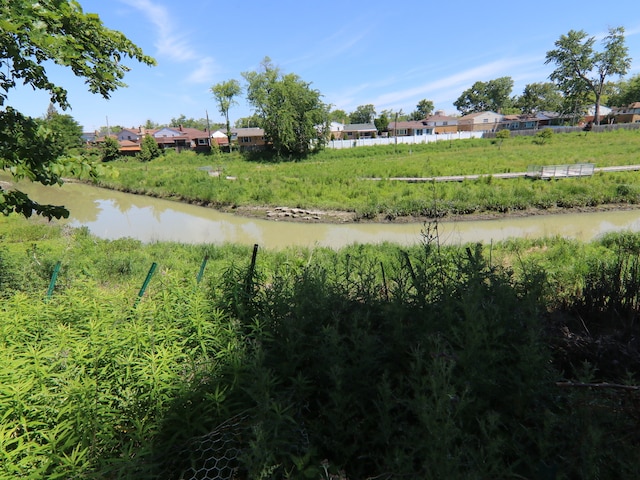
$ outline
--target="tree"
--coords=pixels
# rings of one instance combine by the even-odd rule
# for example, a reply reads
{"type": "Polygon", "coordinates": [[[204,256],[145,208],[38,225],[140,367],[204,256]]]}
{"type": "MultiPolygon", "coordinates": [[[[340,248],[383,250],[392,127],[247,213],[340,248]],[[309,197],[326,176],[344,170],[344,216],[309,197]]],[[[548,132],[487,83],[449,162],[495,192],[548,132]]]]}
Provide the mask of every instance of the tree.
{"type": "Polygon", "coordinates": [[[428,117],[433,113],[434,109],[434,105],[433,101],[425,99],[421,99],[416,106],[416,110],[410,114],[409,119],[419,121],[417,120],[422,120],[428,117]]]}
{"type": "Polygon", "coordinates": [[[46,115],[42,120],[42,124],[52,132],[52,139],[61,150],[61,154],[68,155],[72,154],[74,150],[82,145],[82,128],[76,120],[70,115],[58,113],[53,104],[50,104],[46,115]]]}
{"type": "Polygon", "coordinates": [[[229,118],[229,111],[232,106],[237,104],[234,98],[242,92],[239,82],[235,78],[227,81],[221,82],[210,88],[217,102],[219,111],[225,117],[226,129],[229,145],[231,145],[231,136],[232,136],[229,118]]]}
{"type": "Polygon", "coordinates": [[[145,123],[144,128],[147,130],[151,130],[156,129],[160,127],[160,124],[151,120],[152,119],[147,119],[145,123]]]}
{"type": "Polygon", "coordinates": [[[388,130],[388,126],[390,121],[388,117],[387,117],[385,113],[382,113],[379,117],[374,120],[374,123],[378,132],[379,134],[388,130]]]}
{"type": "Polygon", "coordinates": [[[502,113],[512,105],[511,92],[513,88],[513,81],[511,77],[506,76],[485,82],[479,81],[475,82],[471,88],[464,91],[458,99],[454,103],[457,109],[464,115],[477,112],[488,111],[494,111],[498,113],[502,113]]]}
{"type": "Polygon", "coordinates": [[[177,118],[172,118],[170,125],[176,127],[180,125],[187,128],[194,128],[200,130],[205,130],[208,126],[208,122],[206,118],[195,119],[193,118],[187,118],[183,113],[177,118]]]}
{"type": "Polygon", "coordinates": [[[330,111],[329,116],[329,120],[344,124],[348,122],[349,115],[343,110],[341,109],[337,109],[335,110],[330,111]]]}
{"type": "Polygon", "coordinates": [[[120,154],[120,146],[117,140],[113,137],[107,136],[104,140],[100,145],[101,157],[102,162],[108,162],[113,161],[119,158],[120,154]]]}
{"type": "Polygon", "coordinates": [[[247,82],[247,100],[253,107],[265,132],[266,140],[277,156],[303,156],[324,147],[328,139],[329,107],[321,101],[321,94],[295,74],[282,74],[279,69],[272,64],[270,58],[266,57],[261,64],[261,71],[250,71],[242,74],[247,82]]]}
{"type": "Polygon", "coordinates": [[[363,124],[372,123],[376,115],[375,107],[371,104],[357,106],[356,110],[349,115],[349,120],[351,124],[363,124]]]}
{"type": "Polygon", "coordinates": [[[636,74],[628,80],[621,80],[614,85],[614,90],[610,95],[608,99],[608,105],[620,107],[627,106],[633,103],[640,102],[640,74],[636,74]]]}
{"type": "Polygon", "coordinates": [[[547,52],[545,64],[553,63],[557,68],[550,74],[549,78],[556,83],[561,92],[567,97],[579,98],[590,92],[594,97],[595,103],[595,111],[594,122],[599,125],[600,119],[600,107],[603,91],[608,78],[615,75],[624,76],[630,67],[631,59],[628,55],[628,49],[625,44],[624,27],[609,28],[609,34],[603,38],[602,44],[603,50],[599,52],[594,50],[595,37],[588,37],[587,32],[570,30],[566,35],[562,35],[555,43],[556,48],[547,52]]]}
{"type": "Polygon", "coordinates": [[[526,85],[521,96],[517,97],[514,104],[523,114],[531,114],[542,111],[557,112],[562,110],[563,97],[554,83],[548,82],[542,83],[534,83],[526,85]]]}
{"type": "MultiPolygon", "coordinates": [[[[49,79],[44,66],[51,62],[70,69],[75,75],[84,78],[90,92],[109,98],[111,92],[125,85],[123,79],[129,68],[122,60],[127,57],[152,66],[156,62],[119,32],[106,28],[97,15],[84,13],[77,1],[42,1],[14,0],[0,3],[0,64],[4,65],[0,73],[0,134],[0,170],[9,170],[15,180],[25,178],[47,185],[61,184],[64,175],[79,174],[98,175],[99,169],[82,160],[62,157],[62,151],[56,145],[55,135],[48,126],[22,114],[8,104],[10,90],[16,87],[18,82],[48,93],[51,102],[65,110],[69,107],[66,90],[49,79]]],[[[0,212],[6,215],[14,211],[29,217],[34,213],[50,218],[68,217],[68,211],[63,206],[39,205],[22,192],[0,189],[0,212]]]]}
{"type": "Polygon", "coordinates": [[[255,114],[250,115],[252,116],[245,117],[241,117],[236,120],[234,124],[235,128],[244,128],[257,127],[261,127],[262,121],[260,117],[255,114]]]}
{"type": "Polygon", "coordinates": [[[140,146],[140,150],[139,159],[142,161],[150,161],[162,155],[162,151],[158,144],[152,135],[145,135],[142,140],[140,146]]]}

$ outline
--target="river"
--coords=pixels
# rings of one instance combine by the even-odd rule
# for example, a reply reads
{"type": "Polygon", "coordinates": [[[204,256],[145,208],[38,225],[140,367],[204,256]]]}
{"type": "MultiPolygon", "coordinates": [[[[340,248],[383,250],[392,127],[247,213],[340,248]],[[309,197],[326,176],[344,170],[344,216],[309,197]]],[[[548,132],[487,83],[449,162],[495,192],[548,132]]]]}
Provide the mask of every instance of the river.
{"type": "MultiPolygon", "coordinates": [[[[291,246],[340,248],[355,243],[373,243],[390,242],[405,245],[415,244],[422,240],[424,224],[362,223],[327,224],[266,220],[245,217],[219,212],[213,209],[166,200],[108,190],[85,184],[69,183],[59,187],[45,187],[39,184],[21,183],[19,188],[39,202],[66,206],[70,211],[70,218],[61,222],[76,227],[86,226],[95,236],[107,239],[130,237],[145,242],[166,241],[221,244],[225,243],[258,244],[264,248],[275,249],[291,246]]],[[[507,217],[499,219],[472,221],[442,221],[437,225],[441,244],[461,244],[469,242],[495,242],[514,237],[523,238],[536,238],[550,236],[560,236],[587,241],[607,232],[620,231],[640,231],[640,209],[587,213],[574,213],[520,217],[507,217]]]]}

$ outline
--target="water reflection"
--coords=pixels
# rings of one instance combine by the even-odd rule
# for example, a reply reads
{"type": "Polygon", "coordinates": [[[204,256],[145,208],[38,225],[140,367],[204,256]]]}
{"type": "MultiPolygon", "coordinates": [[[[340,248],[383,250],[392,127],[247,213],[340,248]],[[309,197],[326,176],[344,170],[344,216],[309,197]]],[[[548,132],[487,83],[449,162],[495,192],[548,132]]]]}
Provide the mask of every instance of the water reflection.
{"type": "MultiPolygon", "coordinates": [[[[213,209],[153,198],[117,192],[80,184],[66,184],[62,187],[45,187],[30,183],[20,185],[21,189],[41,203],[61,204],[70,209],[71,217],[67,222],[74,226],[87,226],[94,235],[109,239],[132,237],[144,242],[171,241],[186,243],[225,243],[258,244],[265,248],[279,248],[287,246],[326,246],[338,248],[355,243],[370,243],[391,242],[409,246],[421,241],[424,224],[312,224],[251,219],[218,212],[213,209]]],[[[480,221],[442,222],[438,225],[442,243],[454,244],[498,241],[513,237],[536,238],[556,235],[583,240],[590,240],[606,232],[626,230],[640,231],[640,210],[612,212],[548,215],[480,221]]]]}

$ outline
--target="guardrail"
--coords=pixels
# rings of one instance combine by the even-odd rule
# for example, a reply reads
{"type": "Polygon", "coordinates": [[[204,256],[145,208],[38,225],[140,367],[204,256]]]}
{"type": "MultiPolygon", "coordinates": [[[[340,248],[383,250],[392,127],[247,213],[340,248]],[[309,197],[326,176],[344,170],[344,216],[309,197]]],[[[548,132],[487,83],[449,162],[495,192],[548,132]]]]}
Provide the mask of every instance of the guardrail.
{"type": "Polygon", "coordinates": [[[592,176],[595,169],[595,164],[591,163],[577,163],[579,164],[560,165],[534,166],[529,166],[526,173],[526,177],[546,179],[557,178],[579,177],[586,176],[592,176]]]}

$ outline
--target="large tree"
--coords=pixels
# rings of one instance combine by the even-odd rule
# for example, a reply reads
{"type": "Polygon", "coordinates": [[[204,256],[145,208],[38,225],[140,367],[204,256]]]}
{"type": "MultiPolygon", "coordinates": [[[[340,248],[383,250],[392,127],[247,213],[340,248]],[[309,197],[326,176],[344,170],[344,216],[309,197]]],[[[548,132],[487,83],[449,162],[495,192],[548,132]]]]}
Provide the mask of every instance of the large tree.
{"type": "MultiPolygon", "coordinates": [[[[89,91],[108,98],[115,89],[125,86],[123,79],[129,68],[123,61],[126,57],[150,65],[156,63],[120,32],[106,28],[96,14],[85,13],[76,0],[42,0],[35,2],[28,0],[0,1],[0,117],[0,170],[9,171],[15,179],[25,178],[47,185],[61,184],[63,175],[82,172],[95,175],[98,170],[79,158],[62,157],[60,148],[56,148],[56,136],[48,126],[21,113],[9,105],[10,91],[20,83],[36,89],[48,92],[51,102],[64,110],[68,109],[67,91],[49,79],[45,66],[52,63],[68,68],[77,76],[85,79],[89,91]]],[[[39,205],[22,192],[16,190],[8,191],[0,188],[0,212],[6,215],[14,211],[29,216],[35,213],[51,218],[68,217],[68,212],[63,206],[39,205]]]]}
{"type": "Polygon", "coordinates": [[[179,117],[175,118],[171,118],[170,125],[174,127],[182,126],[186,128],[193,128],[201,130],[204,130],[209,127],[209,123],[207,118],[196,119],[192,117],[187,118],[183,113],[179,117]]]}
{"type": "Polygon", "coordinates": [[[640,74],[636,74],[627,80],[621,80],[614,85],[614,90],[610,95],[608,99],[608,105],[620,107],[629,105],[636,102],[640,102],[640,74]]]}
{"type": "Polygon", "coordinates": [[[358,106],[354,112],[350,113],[349,118],[350,123],[355,124],[363,124],[372,123],[376,115],[375,107],[371,104],[358,106]]]}
{"type": "Polygon", "coordinates": [[[543,111],[557,112],[561,111],[562,107],[563,99],[562,95],[554,83],[548,82],[538,83],[527,84],[524,88],[522,95],[515,100],[515,106],[524,114],[530,114],[543,111]]]}
{"type": "Polygon", "coordinates": [[[82,145],[82,127],[71,115],[59,113],[51,103],[48,109],[47,113],[42,121],[44,126],[52,132],[52,138],[61,149],[62,154],[68,155],[74,153],[76,149],[82,145]]]}
{"type": "Polygon", "coordinates": [[[511,94],[513,87],[513,81],[511,77],[506,76],[485,82],[479,81],[475,82],[470,89],[465,90],[454,103],[454,106],[464,115],[477,112],[488,111],[493,111],[501,113],[510,108],[512,103],[511,94]]]}
{"type": "Polygon", "coordinates": [[[433,113],[434,109],[434,105],[433,101],[425,99],[421,99],[416,106],[416,110],[409,115],[409,119],[417,121],[422,120],[428,117],[433,113]]]}
{"type": "Polygon", "coordinates": [[[241,87],[238,81],[234,79],[221,82],[211,87],[211,90],[216,100],[219,112],[225,119],[226,129],[229,145],[231,145],[231,139],[232,135],[229,117],[229,111],[232,106],[237,104],[235,99],[242,91],[241,87]]]}
{"type": "Polygon", "coordinates": [[[557,68],[550,74],[549,78],[556,83],[565,96],[579,98],[586,93],[593,95],[595,106],[594,122],[599,125],[600,119],[600,108],[602,96],[608,78],[615,75],[621,76],[626,74],[630,66],[631,62],[625,42],[624,31],[623,27],[611,28],[602,41],[602,51],[595,51],[594,46],[596,41],[595,37],[589,37],[586,32],[571,30],[565,35],[561,36],[555,43],[556,48],[547,52],[545,64],[553,63],[557,68]]]}
{"type": "Polygon", "coordinates": [[[265,132],[265,138],[278,157],[291,156],[299,157],[323,148],[328,139],[329,107],[321,101],[321,94],[298,76],[292,73],[282,74],[267,56],[261,64],[261,70],[241,73],[247,82],[247,99],[260,119],[261,125],[265,132]]]}

